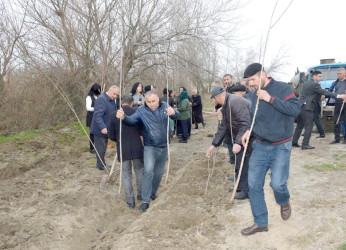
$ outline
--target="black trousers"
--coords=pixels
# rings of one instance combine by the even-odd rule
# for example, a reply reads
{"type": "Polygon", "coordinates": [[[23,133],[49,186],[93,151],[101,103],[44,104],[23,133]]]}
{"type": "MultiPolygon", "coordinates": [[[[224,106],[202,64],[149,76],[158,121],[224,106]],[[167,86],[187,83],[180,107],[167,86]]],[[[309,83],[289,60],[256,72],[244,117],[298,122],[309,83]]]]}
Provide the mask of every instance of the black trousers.
{"type": "Polygon", "coordinates": [[[104,165],[106,165],[104,157],[105,157],[106,149],[107,149],[108,139],[107,137],[103,137],[95,135],[94,136],[94,141],[95,149],[97,150],[98,154],[96,153],[97,164],[96,167],[101,170],[104,169],[104,165]]]}
{"type": "Polygon", "coordinates": [[[321,107],[319,103],[317,103],[314,108],[313,113],[313,119],[320,135],[322,136],[325,135],[325,132],[321,123],[320,116],[321,111],[321,107]]]}
{"type": "MultiPolygon", "coordinates": [[[[346,103],[344,106],[342,112],[341,110],[342,104],[343,103],[335,103],[334,118],[334,129],[335,141],[340,141],[340,130],[342,121],[344,121],[344,124],[346,124],[346,103]],[[338,118],[340,114],[340,111],[341,113],[340,119],[338,124],[336,124],[338,118]]],[[[346,136],[343,138],[346,139],[346,136]]]]}
{"type": "Polygon", "coordinates": [[[94,139],[94,135],[91,133],[89,134],[90,136],[91,143],[89,140],[90,148],[90,153],[93,149],[94,151],[94,147],[93,144],[95,144],[94,139]]]}
{"type": "MultiPolygon", "coordinates": [[[[244,163],[240,179],[239,184],[237,190],[242,191],[247,194],[248,194],[249,190],[248,183],[248,177],[249,161],[249,157],[246,156],[244,160],[244,163]]],[[[244,148],[242,147],[241,151],[237,154],[236,155],[236,162],[235,166],[236,178],[237,180],[239,172],[242,158],[244,152],[244,148]]]]}
{"type": "Polygon", "coordinates": [[[304,137],[303,141],[302,146],[306,146],[309,145],[309,142],[311,135],[313,127],[313,111],[309,110],[303,110],[302,108],[302,110],[297,119],[297,125],[294,134],[292,142],[294,144],[298,143],[299,138],[302,132],[303,128],[305,128],[304,137]]]}

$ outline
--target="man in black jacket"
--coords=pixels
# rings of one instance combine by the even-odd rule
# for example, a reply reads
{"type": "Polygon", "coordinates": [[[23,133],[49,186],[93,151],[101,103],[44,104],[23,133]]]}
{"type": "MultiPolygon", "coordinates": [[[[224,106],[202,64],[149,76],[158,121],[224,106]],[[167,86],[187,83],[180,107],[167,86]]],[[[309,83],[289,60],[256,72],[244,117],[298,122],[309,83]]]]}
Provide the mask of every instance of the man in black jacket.
{"type": "Polygon", "coordinates": [[[336,98],[342,98],[346,101],[346,95],[338,95],[321,88],[321,87],[318,83],[322,77],[322,73],[319,71],[313,71],[312,74],[312,79],[304,83],[301,94],[299,98],[301,106],[301,112],[298,117],[297,124],[294,134],[292,142],[292,147],[300,147],[298,143],[299,138],[301,134],[303,128],[305,127],[304,137],[303,142],[301,147],[304,151],[306,149],[314,149],[315,147],[309,145],[309,141],[311,136],[311,134],[313,127],[313,111],[316,104],[320,99],[322,94],[323,95],[336,98]]]}
{"type": "MultiPolygon", "coordinates": [[[[242,97],[227,93],[222,86],[215,86],[211,92],[211,98],[214,98],[216,103],[222,105],[221,111],[222,115],[222,119],[217,131],[212,142],[212,146],[209,147],[206,153],[206,157],[210,158],[215,148],[219,146],[222,142],[226,134],[231,134],[231,141],[233,135],[233,140],[234,142],[232,150],[236,157],[236,174],[238,175],[244,149],[242,145],[242,137],[246,131],[248,124],[250,120],[250,102],[242,97]]],[[[248,198],[248,161],[245,161],[240,179],[239,185],[238,189],[239,191],[235,197],[235,199],[244,199],[248,198]]]]}
{"type": "MultiPolygon", "coordinates": [[[[133,126],[129,126],[124,123],[122,125],[122,138],[121,142],[122,148],[122,179],[127,203],[129,207],[134,208],[135,206],[135,201],[132,183],[132,169],[131,165],[133,164],[135,174],[136,178],[137,192],[137,199],[141,200],[142,181],[143,171],[144,171],[143,154],[142,129],[140,125],[133,126]]],[[[117,145],[117,152],[118,160],[120,163],[120,120],[116,116],[116,112],[113,112],[110,117],[109,137],[112,141],[116,141],[117,145]]],[[[129,116],[135,113],[136,109],[132,107],[134,99],[131,95],[123,96],[122,104],[122,108],[125,114],[129,116]]]]}

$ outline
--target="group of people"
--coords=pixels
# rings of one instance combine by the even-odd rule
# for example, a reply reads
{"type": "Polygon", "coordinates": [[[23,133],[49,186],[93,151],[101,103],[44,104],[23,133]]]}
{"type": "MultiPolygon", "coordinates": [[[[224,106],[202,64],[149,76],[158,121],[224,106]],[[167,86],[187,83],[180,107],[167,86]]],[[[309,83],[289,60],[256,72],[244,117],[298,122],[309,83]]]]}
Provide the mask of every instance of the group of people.
{"type": "MultiPolygon", "coordinates": [[[[346,100],[345,89],[345,80],[341,80],[341,76],[335,86],[336,93],[325,91],[317,84],[321,76],[321,72],[312,72],[312,81],[305,83],[299,100],[287,83],[278,81],[268,76],[261,64],[254,63],[245,68],[244,79],[239,84],[235,84],[231,75],[227,73],[223,78],[223,86],[215,86],[211,91],[211,96],[220,121],[211,146],[207,149],[206,156],[210,159],[214,150],[223,143],[229,149],[230,159],[235,165],[236,178],[240,179],[235,198],[240,200],[249,198],[254,219],[253,225],[244,229],[240,232],[246,236],[259,232],[268,231],[268,213],[263,189],[267,172],[271,171],[271,186],[283,220],[288,220],[291,215],[290,194],[286,184],[289,176],[291,148],[296,145],[303,124],[306,138],[303,143],[302,149],[309,149],[309,139],[311,134],[314,106],[322,94],[336,98],[336,111],[342,114],[345,121],[345,108],[343,104],[346,100]],[[293,136],[295,117],[298,117],[298,125],[293,136]],[[240,173],[241,162],[243,154],[245,154],[242,172],[240,173]]],[[[105,168],[104,155],[108,138],[117,142],[118,161],[121,155],[123,163],[123,180],[127,204],[131,207],[135,207],[135,199],[131,181],[132,167],[133,163],[137,184],[137,199],[142,202],[138,209],[143,212],[149,208],[150,201],[156,199],[160,182],[163,175],[167,158],[167,147],[171,139],[170,132],[176,129],[176,134],[181,136],[180,142],[186,142],[191,132],[191,118],[197,130],[199,122],[205,126],[202,114],[202,103],[197,91],[193,89],[191,98],[187,93],[186,89],[180,88],[180,95],[176,98],[171,90],[164,89],[162,98],[151,86],[143,95],[143,87],[139,82],[133,85],[131,93],[123,97],[120,104],[119,95],[120,89],[116,86],[110,87],[108,91],[102,94],[98,85],[94,85],[87,99],[87,108],[89,103],[94,109],[94,114],[90,126],[90,131],[94,138],[94,143],[97,153],[97,167],[101,170],[105,168]],[[122,121],[122,154],[119,147],[120,139],[119,130],[122,121]],[[191,110],[199,114],[191,116],[191,110]]],[[[341,139],[335,135],[336,143],[341,139]]],[[[335,122],[336,132],[338,128],[335,122]]],[[[341,73],[345,71],[340,69],[341,73]]]]}
{"type": "Polygon", "coordinates": [[[259,232],[268,231],[268,212],[264,198],[264,193],[263,189],[266,173],[271,170],[271,180],[270,184],[274,192],[275,201],[280,205],[280,212],[283,220],[288,220],[291,215],[290,194],[286,184],[289,176],[290,158],[292,146],[297,146],[297,141],[303,127],[305,127],[304,138],[302,149],[310,149],[309,140],[311,134],[314,108],[316,103],[320,98],[321,94],[335,98],[335,112],[334,127],[335,139],[332,144],[338,143],[340,139],[340,126],[337,122],[338,116],[345,122],[345,109],[344,105],[346,101],[345,88],[345,68],[338,69],[338,79],[332,86],[336,92],[323,90],[318,83],[322,74],[318,71],[312,72],[312,81],[305,82],[299,100],[287,83],[277,81],[267,75],[261,64],[253,63],[246,68],[244,74],[244,81],[238,84],[234,84],[231,74],[226,74],[223,79],[223,86],[216,86],[211,91],[211,97],[214,101],[220,123],[211,145],[207,150],[206,155],[209,159],[213,152],[222,142],[229,148],[230,162],[235,162],[236,179],[240,173],[239,184],[235,199],[250,199],[251,208],[255,224],[240,231],[245,237],[259,232]],[[243,167],[243,171],[239,173],[240,163],[247,142],[248,144],[243,167]],[[295,116],[299,118],[295,133],[293,134],[295,116]],[[250,129],[253,125],[252,133],[250,135],[250,129]]]}
{"type": "Polygon", "coordinates": [[[341,132],[341,127],[346,125],[346,108],[343,104],[346,99],[346,72],[345,68],[339,68],[337,72],[338,79],[334,82],[329,90],[322,89],[318,83],[322,78],[322,73],[318,71],[311,72],[311,80],[305,82],[299,97],[301,108],[301,112],[297,118],[297,126],[295,130],[292,142],[292,147],[300,147],[304,150],[316,148],[309,143],[313,127],[313,122],[315,122],[320,135],[316,138],[325,138],[325,133],[320,121],[321,102],[325,97],[329,97],[328,103],[334,103],[335,107],[334,112],[334,140],[329,144],[338,144],[343,138],[343,144],[346,144],[346,135],[344,129],[341,132]],[[301,134],[304,127],[304,138],[301,147],[298,143],[301,134]],[[344,134],[341,139],[340,133],[344,134]]]}
{"type": "Polygon", "coordinates": [[[137,200],[142,202],[138,209],[143,212],[149,207],[150,200],[155,200],[157,191],[164,171],[167,157],[167,146],[171,139],[172,132],[176,131],[177,136],[181,138],[179,142],[186,143],[191,133],[191,116],[197,130],[199,122],[205,126],[202,114],[202,101],[196,89],[192,91],[192,97],[188,96],[186,89],[181,86],[179,95],[176,99],[173,90],[163,89],[163,96],[160,98],[154,86],[149,85],[144,88],[142,84],[138,82],[133,85],[130,93],[120,98],[120,87],[113,85],[105,92],[101,94],[101,87],[98,83],[93,85],[86,99],[87,117],[87,125],[90,129],[90,152],[96,154],[97,161],[96,166],[99,170],[110,169],[105,162],[105,155],[107,148],[108,139],[117,143],[117,159],[122,162],[122,179],[127,203],[130,208],[135,208],[135,197],[132,182],[132,165],[135,173],[137,189],[137,200]]]}

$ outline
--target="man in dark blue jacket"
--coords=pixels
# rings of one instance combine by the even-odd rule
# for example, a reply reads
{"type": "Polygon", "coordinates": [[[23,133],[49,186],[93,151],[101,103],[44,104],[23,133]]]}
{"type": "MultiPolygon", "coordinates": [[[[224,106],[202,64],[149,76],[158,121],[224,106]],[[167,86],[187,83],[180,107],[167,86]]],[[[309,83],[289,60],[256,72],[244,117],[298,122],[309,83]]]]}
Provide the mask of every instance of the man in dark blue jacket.
{"type": "MultiPolygon", "coordinates": [[[[287,182],[289,175],[290,156],[292,144],[291,140],[293,135],[294,119],[300,112],[300,105],[299,101],[288,84],[270,79],[269,79],[259,63],[255,63],[248,66],[244,73],[244,78],[248,79],[251,88],[256,91],[251,100],[251,122],[255,119],[253,130],[253,134],[256,139],[253,143],[252,147],[253,149],[249,165],[248,175],[249,195],[254,222],[253,226],[246,228],[240,232],[244,235],[250,235],[264,231],[268,231],[268,214],[263,188],[267,171],[271,169],[271,186],[273,190],[276,201],[281,207],[281,216],[283,220],[288,220],[291,214],[291,209],[289,201],[290,195],[287,186],[287,182]],[[260,100],[256,117],[254,117],[254,111],[256,106],[257,98],[260,100]]],[[[247,130],[242,138],[242,142],[244,146],[246,141],[251,131],[247,130]]],[[[251,126],[249,122],[248,128],[249,130],[251,126]]]]}
{"type": "Polygon", "coordinates": [[[164,102],[160,103],[158,94],[154,91],[148,91],[145,96],[145,105],[140,106],[134,114],[130,116],[125,115],[122,109],[118,110],[117,114],[117,118],[123,119],[123,122],[128,125],[135,125],[139,123],[143,125],[144,158],[144,172],[142,182],[142,203],[139,208],[140,211],[144,212],[149,208],[150,198],[153,200],[157,198],[156,193],[159,187],[160,182],[164,172],[166,159],[167,159],[167,129],[168,115],[172,118],[176,118],[180,115],[178,111],[175,110],[164,102]]]}
{"type": "Polygon", "coordinates": [[[98,97],[95,102],[93,119],[91,124],[90,131],[94,136],[94,141],[96,152],[97,165],[96,166],[99,170],[103,170],[106,165],[104,158],[107,147],[108,139],[108,131],[110,119],[110,114],[117,110],[115,100],[118,96],[120,92],[120,88],[114,85],[109,88],[109,90],[98,97]]]}

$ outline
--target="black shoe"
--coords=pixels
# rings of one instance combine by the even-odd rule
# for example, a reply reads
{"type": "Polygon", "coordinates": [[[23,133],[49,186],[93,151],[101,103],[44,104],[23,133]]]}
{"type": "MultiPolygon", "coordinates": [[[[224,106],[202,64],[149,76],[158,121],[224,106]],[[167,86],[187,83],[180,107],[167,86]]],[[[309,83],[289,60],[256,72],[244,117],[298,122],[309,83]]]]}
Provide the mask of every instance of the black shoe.
{"type": "Polygon", "coordinates": [[[329,143],[331,144],[336,144],[340,142],[340,141],[335,140],[331,142],[329,143]]]}
{"type": "Polygon", "coordinates": [[[324,133],[323,135],[320,135],[315,138],[325,138],[325,137],[324,133]]]}
{"type": "Polygon", "coordinates": [[[139,206],[138,210],[142,212],[145,212],[149,207],[149,203],[143,203],[139,206]]]}
{"type": "MultiPolygon", "coordinates": [[[[234,189],[233,188],[229,188],[229,192],[231,192],[232,193],[234,189]]],[[[241,191],[237,189],[237,193],[241,191]]]]}
{"type": "Polygon", "coordinates": [[[304,144],[301,148],[303,149],[301,150],[315,149],[315,147],[313,146],[308,145],[304,146],[304,144]]]}
{"type": "Polygon", "coordinates": [[[90,150],[91,155],[92,154],[96,154],[96,153],[95,149],[91,149],[93,150],[90,150]]]}
{"type": "Polygon", "coordinates": [[[149,197],[153,200],[154,200],[159,197],[155,194],[153,194],[149,197]]]}
{"type": "Polygon", "coordinates": [[[292,147],[297,147],[297,148],[301,146],[297,143],[292,143],[292,147]]]}
{"type": "Polygon", "coordinates": [[[201,123],[203,124],[203,129],[206,125],[206,123],[205,122],[201,123]]]}
{"type": "Polygon", "coordinates": [[[182,143],[187,143],[187,139],[185,138],[181,139],[177,142],[182,143]]]}
{"type": "Polygon", "coordinates": [[[135,202],[134,201],[131,203],[127,202],[127,204],[130,208],[134,208],[135,206],[135,202]]]}
{"type": "MultiPolygon", "coordinates": [[[[109,170],[111,170],[111,166],[106,166],[107,170],[111,171],[109,170]]],[[[102,171],[106,169],[103,167],[101,168],[97,168],[102,171]]]]}
{"type": "Polygon", "coordinates": [[[142,198],[141,194],[137,194],[137,200],[141,201],[142,199],[142,198]]]}
{"type": "Polygon", "coordinates": [[[196,124],[194,128],[197,129],[198,129],[198,125],[196,124]]]}
{"type": "Polygon", "coordinates": [[[249,198],[248,195],[249,194],[247,194],[242,191],[238,192],[235,196],[234,199],[241,200],[243,200],[249,198]]]}

